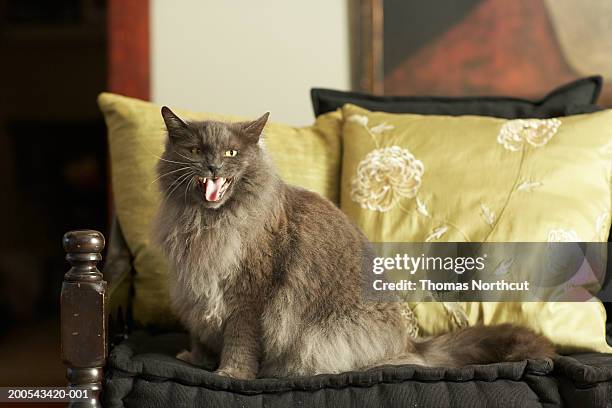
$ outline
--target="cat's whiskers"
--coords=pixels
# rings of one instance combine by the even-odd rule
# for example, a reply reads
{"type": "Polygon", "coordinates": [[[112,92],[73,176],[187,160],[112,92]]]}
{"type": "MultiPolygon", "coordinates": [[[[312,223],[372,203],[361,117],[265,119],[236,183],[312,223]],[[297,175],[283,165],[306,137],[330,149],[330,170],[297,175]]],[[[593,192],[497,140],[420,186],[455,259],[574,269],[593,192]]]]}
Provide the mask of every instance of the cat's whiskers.
{"type": "Polygon", "coordinates": [[[184,158],[190,162],[194,164],[197,163],[192,159],[187,157],[179,153],[178,151],[174,150],[173,151],[174,153],[184,158]]]}
{"type": "Polygon", "coordinates": [[[184,196],[184,201],[185,205],[187,204],[186,200],[187,196],[187,193],[190,189],[191,184],[197,179],[194,177],[192,177],[188,183],[185,189],[184,196]]]}
{"type": "Polygon", "coordinates": [[[176,179],[163,191],[161,192],[165,195],[163,196],[167,196],[168,191],[174,186],[176,185],[176,183],[180,181],[187,173],[181,175],[176,179]]]}
{"type": "Polygon", "coordinates": [[[181,162],[169,160],[162,158],[158,156],[154,156],[161,160],[166,162],[178,164],[187,165],[189,166],[194,164],[193,162],[191,163],[185,162],[181,162]]]}
{"type": "Polygon", "coordinates": [[[169,189],[167,196],[171,196],[178,186],[180,186],[184,181],[188,180],[189,176],[195,175],[195,171],[191,171],[191,172],[180,175],[166,190],[167,192],[169,189]]]}
{"type": "Polygon", "coordinates": [[[153,152],[143,143],[139,139],[139,143],[143,149],[156,158],[163,161],[171,163],[186,165],[191,165],[195,164],[191,161],[192,162],[182,162],[174,161],[166,159],[163,158],[153,152]]]}
{"type": "Polygon", "coordinates": [[[196,175],[195,171],[192,170],[191,172],[181,175],[166,189],[166,191],[170,190],[166,195],[162,203],[163,205],[170,197],[184,182],[188,180],[192,177],[196,175]],[[169,189],[172,188],[171,190],[169,189]]]}
{"type": "Polygon", "coordinates": [[[184,167],[170,171],[159,176],[150,183],[152,184],[164,177],[170,174],[175,173],[182,170],[188,170],[193,168],[187,166],[185,167],[184,167]]]}

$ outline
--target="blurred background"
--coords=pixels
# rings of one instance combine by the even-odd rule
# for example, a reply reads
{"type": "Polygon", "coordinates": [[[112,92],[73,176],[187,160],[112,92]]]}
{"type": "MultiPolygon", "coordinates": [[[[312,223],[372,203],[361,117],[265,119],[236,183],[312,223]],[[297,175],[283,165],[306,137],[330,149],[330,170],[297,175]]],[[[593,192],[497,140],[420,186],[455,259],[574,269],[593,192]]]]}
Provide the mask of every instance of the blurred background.
{"type": "MultiPolygon", "coordinates": [[[[386,0],[235,1],[191,0],[0,0],[0,192],[0,385],[64,385],[64,370],[59,359],[59,297],[62,278],[67,269],[61,244],[62,233],[73,228],[94,228],[107,234],[112,205],[108,181],[106,129],[95,99],[99,92],[110,91],[187,109],[250,116],[271,110],[273,120],[301,126],[313,122],[309,93],[311,86],[399,95],[503,95],[538,98],[554,87],[582,76],[599,73],[612,80],[612,2],[606,0],[439,0],[424,1],[386,0]]],[[[604,106],[612,106],[612,87],[606,86],[600,100],[604,106]]]]}
{"type": "Polygon", "coordinates": [[[67,269],[62,253],[61,238],[66,229],[89,226],[107,231],[107,206],[105,125],[96,105],[95,95],[106,88],[107,74],[107,51],[106,4],[102,1],[63,0],[59,1],[6,1],[0,2],[0,144],[0,336],[0,386],[19,385],[55,385],[63,383],[64,370],[59,359],[59,297],[62,278],[67,269]]]}

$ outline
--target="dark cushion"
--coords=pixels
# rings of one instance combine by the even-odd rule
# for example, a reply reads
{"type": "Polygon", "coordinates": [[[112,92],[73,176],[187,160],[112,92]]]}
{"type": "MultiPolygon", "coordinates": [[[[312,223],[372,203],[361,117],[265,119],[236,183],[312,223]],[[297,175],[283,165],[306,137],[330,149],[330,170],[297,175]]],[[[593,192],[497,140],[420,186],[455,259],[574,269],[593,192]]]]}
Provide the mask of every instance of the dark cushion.
{"type": "Polygon", "coordinates": [[[510,119],[519,118],[546,118],[591,112],[596,109],[595,103],[601,91],[602,83],[602,76],[593,76],[580,79],[557,88],[538,101],[508,97],[485,96],[479,97],[445,97],[423,96],[378,96],[355,92],[316,88],[311,89],[311,96],[314,112],[316,116],[335,110],[349,103],[374,111],[378,111],[394,113],[410,113],[430,115],[471,115],[490,116],[510,119]]]}
{"type": "Polygon", "coordinates": [[[554,367],[550,361],[529,361],[473,366],[458,369],[411,366],[389,366],[358,372],[289,379],[259,379],[251,381],[239,381],[220,376],[176,359],[174,355],[188,344],[188,336],[183,333],[154,334],[136,333],[114,348],[109,355],[103,394],[104,405],[110,407],[234,407],[403,407],[407,406],[434,407],[558,407],[567,402],[581,401],[580,407],[603,407],[611,397],[612,357],[598,354],[588,354],[571,357],[561,357],[554,367]]]}
{"type": "Polygon", "coordinates": [[[571,356],[564,356],[555,361],[555,367],[554,372],[556,377],[559,381],[559,388],[562,399],[568,406],[575,407],[609,407],[612,400],[612,355],[593,353],[587,354],[579,354],[571,356]]]}

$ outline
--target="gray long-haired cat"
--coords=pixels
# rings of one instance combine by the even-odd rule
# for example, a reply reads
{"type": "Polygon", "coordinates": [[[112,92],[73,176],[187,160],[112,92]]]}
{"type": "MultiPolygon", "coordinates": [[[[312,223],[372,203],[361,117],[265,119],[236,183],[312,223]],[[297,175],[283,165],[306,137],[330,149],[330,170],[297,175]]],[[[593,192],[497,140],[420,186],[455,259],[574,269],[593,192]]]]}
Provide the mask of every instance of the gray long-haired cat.
{"type": "Polygon", "coordinates": [[[437,366],[458,366],[535,358],[552,358],[556,353],[550,341],[526,328],[509,325],[467,328],[435,338],[415,341],[408,336],[406,323],[396,303],[366,302],[362,295],[367,240],[338,208],[317,194],[285,184],[276,173],[259,140],[268,118],[268,112],[253,122],[227,123],[210,121],[186,123],[165,106],[162,113],[169,135],[164,154],[157,167],[163,198],[155,225],[155,238],[169,260],[172,305],[192,337],[191,350],[180,353],[178,357],[193,364],[216,368],[219,374],[242,379],[261,377],[298,376],[349,371],[385,364],[410,363],[437,366]]]}

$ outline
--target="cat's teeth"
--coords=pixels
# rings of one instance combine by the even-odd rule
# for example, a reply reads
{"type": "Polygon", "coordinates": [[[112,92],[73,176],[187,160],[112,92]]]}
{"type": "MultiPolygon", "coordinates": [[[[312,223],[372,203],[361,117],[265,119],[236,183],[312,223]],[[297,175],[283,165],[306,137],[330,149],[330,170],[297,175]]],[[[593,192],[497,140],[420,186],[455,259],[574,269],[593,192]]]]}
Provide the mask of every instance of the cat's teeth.
{"type": "Polygon", "coordinates": [[[206,201],[217,201],[221,199],[231,184],[232,180],[231,178],[221,177],[211,178],[213,177],[204,177],[198,176],[197,179],[203,191],[206,201]]]}

